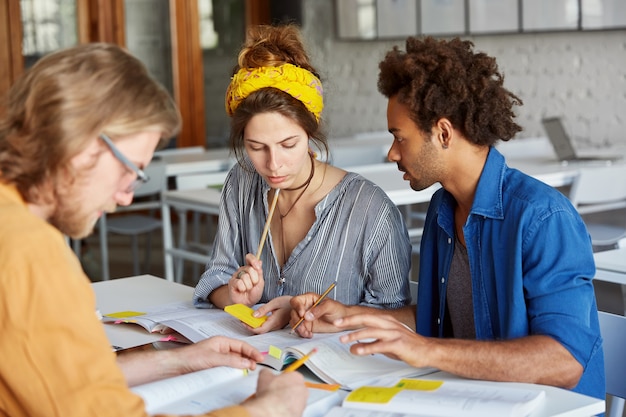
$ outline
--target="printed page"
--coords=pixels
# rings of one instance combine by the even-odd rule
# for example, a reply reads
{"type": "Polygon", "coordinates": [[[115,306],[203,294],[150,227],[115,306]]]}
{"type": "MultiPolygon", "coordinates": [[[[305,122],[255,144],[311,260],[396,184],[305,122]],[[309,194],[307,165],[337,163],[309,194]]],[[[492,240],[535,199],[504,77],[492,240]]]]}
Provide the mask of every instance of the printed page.
{"type": "MultiPolygon", "coordinates": [[[[203,414],[218,409],[242,403],[251,395],[256,392],[258,373],[254,372],[248,376],[229,381],[218,386],[214,386],[202,390],[165,405],[154,410],[155,412],[165,414],[190,415],[203,414]]],[[[331,407],[340,405],[346,393],[339,391],[333,391],[314,389],[310,388],[305,411],[302,417],[322,417],[331,407]]]]}
{"type": "Polygon", "coordinates": [[[402,377],[415,377],[435,372],[435,368],[418,368],[412,367],[403,362],[389,358],[381,354],[362,356],[353,355],[349,350],[350,345],[341,343],[339,339],[343,333],[337,333],[323,339],[309,341],[287,349],[289,353],[298,358],[309,352],[317,346],[318,352],[309,359],[304,365],[325,382],[338,384],[347,389],[352,389],[367,384],[383,384],[393,383],[402,377]]]}
{"type": "Polygon", "coordinates": [[[121,324],[136,324],[140,325],[150,332],[167,332],[167,329],[160,323],[165,320],[171,320],[195,314],[197,310],[190,301],[188,302],[178,302],[152,307],[138,311],[129,311],[103,312],[103,316],[102,321],[106,323],[121,324]]]}
{"type": "Polygon", "coordinates": [[[416,413],[437,417],[482,417],[488,415],[507,417],[525,417],[545,398],[545,391],[540,389],[525,389],[506,386],[506,384],[479,384],[468,382],[421,380],[412,380],[406,379],[394,386],[363,386],[349,394],[343,402],[343,407],[394,412],[403,412],[414,409],[416,413]]]}
{"type": "Polygon", "coordinates": [[[131,391],[142,397],[146,405],[146,409],[149,414],[152,414],[166,406],[177,401],[181,398],[208,390],[230,381],[237,380],[246,380],[244,370],[227,367],[216,367],[179,376],[132,387],[131,391]]]}
{"type": "Polygon", "coordinates": [[[177,400],[163,404],[154,408],[152,412],[148,410],[150,414],[157,413],[161,414],[192,415],[202,414],[214,410],[238,404],[244,401],[256,391],[258,373],[252,373],[247,376],[242,376],[241,371],[239,375],[236,379],[216,384],[206,385],[201,385],[193,391],[188,391],[179,396],[177,400]]]}
{"type": "Polygon", "coordinates": [[[161,321],[161,324],[178,332],[194,343],[218,335],[247,340],[253,334],[247,330],[241,322],[229,314],[219,309],[198,309],[194,308],[193,311],[189,312],[184,316],[175,316],[167,318],[161,321]]]}

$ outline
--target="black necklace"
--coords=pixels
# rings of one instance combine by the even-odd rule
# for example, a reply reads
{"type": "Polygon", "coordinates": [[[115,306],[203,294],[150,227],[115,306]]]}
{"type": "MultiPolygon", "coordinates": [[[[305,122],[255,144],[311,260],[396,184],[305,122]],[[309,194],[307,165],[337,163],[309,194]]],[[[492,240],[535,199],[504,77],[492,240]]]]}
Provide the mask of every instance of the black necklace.
{"type": "Polygon", "coordinates": [[[281,190],[286,191],[295,191],[301,189],[303,189],[289,208],[284,214],[280,211],[280,207],[277,206],[281,220],[287,216],[292,210],[301,198],[308,188],[311,182],[315,172],[315,164],[313,158],[313,156],[309,154],[311,161],[311,169],[310,174],[308,178],[304,183],[299,186],[291,188],[285,188],[281,190]]]}
{"type": "MultiPolygon", "coordinates": [[[[285,236],[283,224],[283,220],[292,210],[304,194],[308,188],[311,182],[315,172],[315,165],[313,155],[309,154],[311,161],[311,169],[310,174],[308,178],[304,183],[299,186],[291,188],[285,188],[281,190],[294,191],[301,189],[303,189],[296,198],[294,202],[284,214],[281,211],[279,206],[277,205],[279,216],[281,231],[281,242],[283,258],[282,262],[284,267],[287,260],[286,253],[285,236]]],[[[282,265],[281,267],[281,276],[278,283],[281,285],[285,283],[285,279],[282,275],[282,265]]]]}

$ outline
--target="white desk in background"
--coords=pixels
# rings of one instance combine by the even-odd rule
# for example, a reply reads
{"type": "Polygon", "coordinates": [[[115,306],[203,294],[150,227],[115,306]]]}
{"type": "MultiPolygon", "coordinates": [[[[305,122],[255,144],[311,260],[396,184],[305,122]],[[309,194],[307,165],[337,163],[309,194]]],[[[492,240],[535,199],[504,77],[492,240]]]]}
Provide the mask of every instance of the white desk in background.
{"type": "Polygon", "coordinates": [[[623,285],[626,285],[626,248],[622,248],[594,253],[594,258],[596,265],[596,279],[623,285]]]}
{"type": "Polygon", "coordinates": [[[162,154],[156,153],[166,164],[166,173],[168,177],[175,177],[179,175],[196,174],[206,172],[215,172],[228,170],[234,164],[234,160],[230,154],[230,150],[226,148],[221,148],[217,149],[210,149],[199,152],[164,153],[162,154]]]}
{"type": "MultiPolygon", "coordinates": [[[[103,313],[122,311],[137,311],[147,307],[190,300],[193,293],[193,288],[185,285],[174,283],[148,275],[99,282],[92,284],[97,300],[99,310],[103,313]]],[[[554,387],[541,386],[546,392],[546,400],[528,417],[587,417],[604,412],[605,408],[604,400],[597,399],[554,387]]],[[[149,334],[141,326],[103,324],[112,345],[126,347],[132,347],[156,341],[163,336],[149,334]]],[[[462,378],[443,372],[438,372],[419,378],[438,380],[458,380],[462,378]]],[[[477,384],[495,384],[492,382],[463,380],[477,384]]],[[[528,387],[532,384],[511,384],[528,387]]]]}
{"type": "Polygon", "coordinates": [[[547,137],[539,137],[535,138],[522,138],[504,142],[498,142],[496,147],[505,157],[509,166],[520,170],[554,187],[570,186],[580,170],[605,166],[609,164],[626,164],[626,146],[617,146],[601,150],[596,150],[580,153],[587,156],[602,155],[622,156],[623,158],[612,162],[599,160],[579,161],[564,163],[557,159],[554,150],[547,137]]]}
{"type": "Polygon", "coordinates": [[[624,292],[624,285],[626,285],[626,248],[622,248],[594,253],[594,258],[596,266],[596,274],[593,282],[598,306],[598,309],[604,311],[620,315],[626,314],[626,308],[624,292]]]}

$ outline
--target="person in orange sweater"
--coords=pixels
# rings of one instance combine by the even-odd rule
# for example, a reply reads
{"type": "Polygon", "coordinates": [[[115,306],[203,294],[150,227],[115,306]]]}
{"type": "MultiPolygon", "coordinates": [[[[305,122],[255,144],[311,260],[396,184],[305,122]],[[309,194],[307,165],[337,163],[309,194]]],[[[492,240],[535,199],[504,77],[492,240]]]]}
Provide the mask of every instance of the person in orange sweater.
{"type": "MultiPolygon", "coordinates": [[[[254,369],[263,356],[247,343],[219,336],[184,348],[116,356],[112,351],[102,325],[96,316],[95,296],[78,260],[65,241],[65,236],[78,239],[88,236],[102,212],[113,212],[117,205],[130,205],[135,188],[147,179],[142,169],[149,163],[156,148],[163,145],[180,130],[180,115],[169,94],[150,77],[145,67],[133,56],[119,47],[106,44],[85,44],[46,55],[14,84],[0,110],[0,301],[0,416],[145,416],[146,412],[141,398],[130,391],[128,386],[220,365],[254,369]]],[[[308,394],[302,375],[297,372],[275,375],[268,370],[261,370],[256,395],[240,404],[206,414],[212,416],[300,416],[305,406],[308,394]]]]}

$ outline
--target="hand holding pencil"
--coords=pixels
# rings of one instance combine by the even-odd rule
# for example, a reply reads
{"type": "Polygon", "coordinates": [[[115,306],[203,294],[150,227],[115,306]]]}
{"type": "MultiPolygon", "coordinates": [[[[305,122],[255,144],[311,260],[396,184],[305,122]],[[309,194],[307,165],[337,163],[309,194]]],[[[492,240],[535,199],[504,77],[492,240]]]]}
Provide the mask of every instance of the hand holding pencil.
{"type": "Polygon", "coordinates": [[[352,309],[359,306],[347,306],[329,296],[333,294],[332,291],[335,287],[334,284],[331,289],[323,299],[318,293],[310,292],[295,296],[290,299],[292,333],[296,332],[299,337],[309,338],[313,337],[314,333],[333,333],[341,330],[334,324],[337,319],[342,318],[354,313],[352,309]]]}
{"type": "Polygon", "coordinates": [[[260,300],[264,287],[263,272],[260,258],[269,230],[274,212],[277,205],[280,189],[275,189],[273,199],[271,203],[255,256],[251,254],[246,255],[246,262],[247,266],[239,268],[228,283],[231,304],[239,304],[251,305],[255,304],[260,300]]]}
{"type": "MultiPolygon", "coordinates": [[[[326,290],[325,292],[320,295],[320,296],[307,311],[308,312],[312,309],[319,305],[324,298],[335,288],[336,284],[334,281],[326,290]]],[[[295,333],[295,332],[305,319],[304,315],[302,315],[302,316],[296,323],[292,328],[290,332],[291,334],[295,333]]]]}

